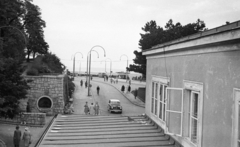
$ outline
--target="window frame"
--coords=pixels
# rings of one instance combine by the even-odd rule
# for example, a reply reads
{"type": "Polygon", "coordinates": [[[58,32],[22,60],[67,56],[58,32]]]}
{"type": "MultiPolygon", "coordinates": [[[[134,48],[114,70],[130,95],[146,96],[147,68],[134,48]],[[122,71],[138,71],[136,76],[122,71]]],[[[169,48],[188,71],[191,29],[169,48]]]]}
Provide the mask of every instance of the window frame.
{"type": "MultiPolygon", "coordinates": [[[[157,118],[163,125],[162,127],[165,128],[166,122],[166,117],[165,120],[163,120],[159,118],[160,105],[159,101],[160,103],[160,93],[159,95],[161,85],[163,85],[167,87],[168,87],[170,80],[171,79],[167,77],[157,76],[153,75],[152,77],[151,86],[151,93],[152,91],[151,96],[151,111],[150,111],[153,116],[157,118]],[[153,100],[153,93],[155,96],[155,91],[156,91],[154,88],[154,94],[153,92],[153,82],[158,83],[157,98],[157,111],[156,116],[152,111],[153,107],[152,109],[152,105],[155,106],[155,102],[154,104],[152,104],[153,100]]],[[[165,110],[166,112],[166,101],[165,103],[165,110]]],[[[166,98],[166,93],[165,95],[165,100],[166,98]]],[[[154,86],[155,89],[157,87],[155,86],[154,86]]],[[[163,111],[164,115],[165,115],[165,111],[164,113],[163,111]]]]}
{"type": "Polygon", "coordinates": [[[165,116],[166,110],[166,99],[167,101],[166,94],[166,89],[168,86],[168,85],[161,83],[160,84],[159,89],[159,93],[160,97],[159,95],[159,104],[158,117],[162,122],[166,123],[166,114],[165,116]],[[160,116],[160,107],[161,109],[160,105],[162,104],[162,108],[161,112],[162,114],[161,113],[162,119],[160,116]],[[161,95],[160,95],[160,91],[161,89],[162,91],[161,95]]]}
{"type": "Polygon", "coordinates": [[[233,113],[233,125],[232,130],[233,134],[232,141],[232,147],[238,147],[238,141],[240,142],[239,138],[238,140],[240,133],[240,132],[238,132],[240,126],[239,123],[240,119],[239,121],[240,118],[239,117],[240,101],[240,96],[238,97],[237,95],[238,91],[240,95],[240,89],[234,88],[233,91],[234,106],[233,113]]]}
{"type": "MultiPolygon", "coordinates": [[[[191,136],[189,127],[190,127],[192,126],[189,123],[188,121],[192,120],[188,117],[185,116],[189,114],[184,111],[184,117],[185,119],[187,118],[190,120],[186,120],[184,121],[183,125],[183,130],[185,131],[183,137],[184,137],[188,140],[193,144],[196,146],[201,147],[202,142],[202,138],[203,130],[202,132],[203,124],[203,83],[191,81],[183,80],[184,91],[184,95],[185,103],[188,98],[191,101],[188,104],[189,107],[190,104],[190,110],[188,111],[191,111],[192,107],[191,109],[192,102],[191,104],[192,98],[190,98],[193,92],[198,94],[198,117],[197,126],[198,124],[197,133],[197,143],[192,142],[190,136],[191,136]],[[189,95],[187,99],[186,96],[187,91],[190,92],[190,97],[189,95]],[[185,126],[186,123],[191,126],[185,126]],[[188,127],[187,129],[184,129],[184,127],[188,127]],[[186,132],[187,131],[189,132],[186,132]]],[[[183,105],[187,105],[187,104],[185,104],[183,105]]]]}
{"type": "Polygon", "coordinates": [[[166,123],[166,133],[170,135],[182,136],[183,128],[183,91],[184,93],[183,88],[167,87],[166,92],[166,100],[167,98],[166,103],[165,117],[166,123]],[[180,90],[182,92],[181,97],[181,109],[180,111],[176,111],[168,109],[168,106],[169,96],[167,91],[169,90],[180,90]],[[169,128],[167,124],[167,118],[168,120],[167,116],[167,113],[180,113],[181,115],[180,128],[181,126],[180,131],[180,133],[179,134],[171,133],[169,130],[169,128]]]}
{"type": "MultiPolygon", "coordinates": [[[[192,90],[191,89],[190,100],[190,115],[189,122],[188,122],[190,125],[188,129],[189,129],[189,137],[190,141],[194,144],[197,144],[192,141],[192,119],[193,119],[197,120],[197,124],[198,126],[198,121],[199,121],[198,117],[194,118],[193,117],[192,113],[193,103],[192,104],[193,100],[193,94],[198,94],[198,105],[199,103],[199,97],[200,93],[196,91],[192,90]]],[[[199,125],[197,128],[197,132],[198,134],[198,129],[199,125]]],[[[198,144],[198,135],[197,137],[197,142],[198,144]]],[[[197,107],[198,109],[198,106],[197,107]]]]}

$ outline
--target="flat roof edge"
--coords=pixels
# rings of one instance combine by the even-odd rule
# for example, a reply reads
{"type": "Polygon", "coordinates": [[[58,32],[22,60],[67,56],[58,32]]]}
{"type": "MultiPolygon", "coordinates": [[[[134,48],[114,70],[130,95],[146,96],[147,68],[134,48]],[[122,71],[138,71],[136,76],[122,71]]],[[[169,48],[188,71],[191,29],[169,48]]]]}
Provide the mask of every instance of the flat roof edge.
{"type": "Polygon", "coordinates": [[[186,42],[197,39],[204,37],[205,37],[221,33],[234,30],[240,29],[240,20],[226,25],[221,26],[211,29],[201,32],[184,37],[174,40],[160,44],[156,45],[149,49],[143,50],[143,55],[147,55],[147,53],[146,52],[157,49],[161,48],[175,44],[180,44],[178,43],[186,42]]]}

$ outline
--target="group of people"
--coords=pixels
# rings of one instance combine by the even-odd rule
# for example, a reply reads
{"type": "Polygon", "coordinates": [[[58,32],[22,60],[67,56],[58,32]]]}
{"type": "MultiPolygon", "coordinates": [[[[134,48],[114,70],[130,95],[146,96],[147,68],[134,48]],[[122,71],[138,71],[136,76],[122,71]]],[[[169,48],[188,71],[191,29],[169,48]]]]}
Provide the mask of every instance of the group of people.
{"type": "Polygon", "coordinates": [[[88,106],[88,102],[86,102],[84,106],[84,113],[87,115],[99,115],[100,113],[100,107],[97,101],[95,104],[93,103],[90,104],[90,106],[88,106]]]}
{"type": "MultiPolygon", "coordinates": [[[[131,91],[131,86],[129,85],[127,90],[126,93],[130,93],[131,91]]],[[[123,85],[122,85],[121,90],[124,94],[125,88],[125,86],[123,85]]]]}
{"type": "MultiPolygon", "coordinates": [[[[135,97],[136,100],[138,94],[138,90],[136,88],[133,93],[135,97]]],[[[131,91],[131,86],[129,85],[126,93],[130,93],[131,91]]],[[[125,86],[123,85],[122,85],[121,90],[124,94],[125,88],[125,86]]]]}
{"type": "Polygon", "coordinates": [[[24,147],[29,147],[32,141],[31,136],[32,136],[30,132],[28,127],[26,127],[24,132],[22,136],[22,133],[20,129],[19,131],[19,127],[17,124],[16,129],[14,132],[13,138],[13,142],[15,147],[19,147],[20,146],[21,138],[24,142],[24,147]]]}
{"type": "Polygon", "coordinates": [[[70,102],[66,104],[64,108],[64,113],[67,114],[72,114],[74,111],[73,103],[71,102],[70,102]]]}

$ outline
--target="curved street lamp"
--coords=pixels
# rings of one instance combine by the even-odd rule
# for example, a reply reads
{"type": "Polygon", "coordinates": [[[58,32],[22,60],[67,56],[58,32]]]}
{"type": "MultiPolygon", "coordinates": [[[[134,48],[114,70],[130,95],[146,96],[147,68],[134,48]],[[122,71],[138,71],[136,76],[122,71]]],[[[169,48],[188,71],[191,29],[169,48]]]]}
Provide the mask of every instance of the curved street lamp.
{"type": "Polygon", "coordinates": [[[104,58],[106,55],[105,49],[101,46],[99,45],[95,45],[97,46],[93,46],[90,51],[89,65],[89,75],[88,88],[88,96],[90,96],[90,81],[91,67],[91,51],[94,49],[92,48],[99,47],[102,49],[103,49],[104,53],[104,58]]]}
{"type": "Polygon", "coordinates": [[[76,52],[73,56],[73,77],[75,77],[75,55],[78,53],[80,53],[82,56],[83,59],[83,54],[80,52],[76,52]]]}
{"type": "Polygon", "coordinates": [[[128,72],[127,67],[128,69],[128,56],[124,54],[120,56],[120,61],[122,56],[126,56],[127,58],[127,63],[126,74],[128,72]]]}
{"type": "MultiPolygon", "coordinates": [[[[88,75],[88,57],[90,53],[90,50],[87,55],[87,71],[86,69],[87,73],[88,75]]],[[[97,53],[99,59],[99,53],[97,51],[93,50],[91,50],[97,53]]],[[[86,75],[86,79],[87,81],[87,77],[86,75]]]]}
{"type": "Polygon", "coordinates": [[[101,61],[100,63],[102,63],[102,61],[105,61],[105,74],[106,72],[106,61],[107,59],[110,60],[110,73],[111,75],[112,65],[112,60],[109,58],[106,59],[101,61]]]}
{"type": "Polygon", "coordinates": [[[9,27],[15,29],[19,31],[23,37],[25,42],[25,48],[27,46],[27,42],[26,37],[22,31],[15,27],[11,26],[0,26],[0,29],[3,28],[9,27]]]}
{"type": "Polygon", "coordinates": [[[105,63],[105,74],[106,72],[106,61],[107,60],[102,60],[100,63],[100,64],[104,61],[105,63]]]}
{"type": "Polygon", "coordinates": [[[108,59],[109,61],[110,59],[110,75],[111,77],[112,67],[112,60],[109,58],[108,57],[105,61],[108,59]]]}

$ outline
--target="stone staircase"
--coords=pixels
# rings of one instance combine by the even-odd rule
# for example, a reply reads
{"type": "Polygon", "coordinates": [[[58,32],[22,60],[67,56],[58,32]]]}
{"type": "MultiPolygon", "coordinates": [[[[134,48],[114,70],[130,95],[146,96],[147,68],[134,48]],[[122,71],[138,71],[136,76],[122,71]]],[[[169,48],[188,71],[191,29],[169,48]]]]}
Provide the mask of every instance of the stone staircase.
{"type": "Polygon", "coordinates": [[[124,146],[133,147],[149,146],[170,147],[176,147],[179,145],[175,145],[175,142],[169,136],[164,134],[161,129],[160,129],[149,120],[145,117],[141,116],[133,116],[129,117],[125,116],[97,116],[75,115],[59,115],[55,120],[44,137],[40,144],[40,147],[103,147],[115,147],[119,146],[124,147],[124,146]]]}

